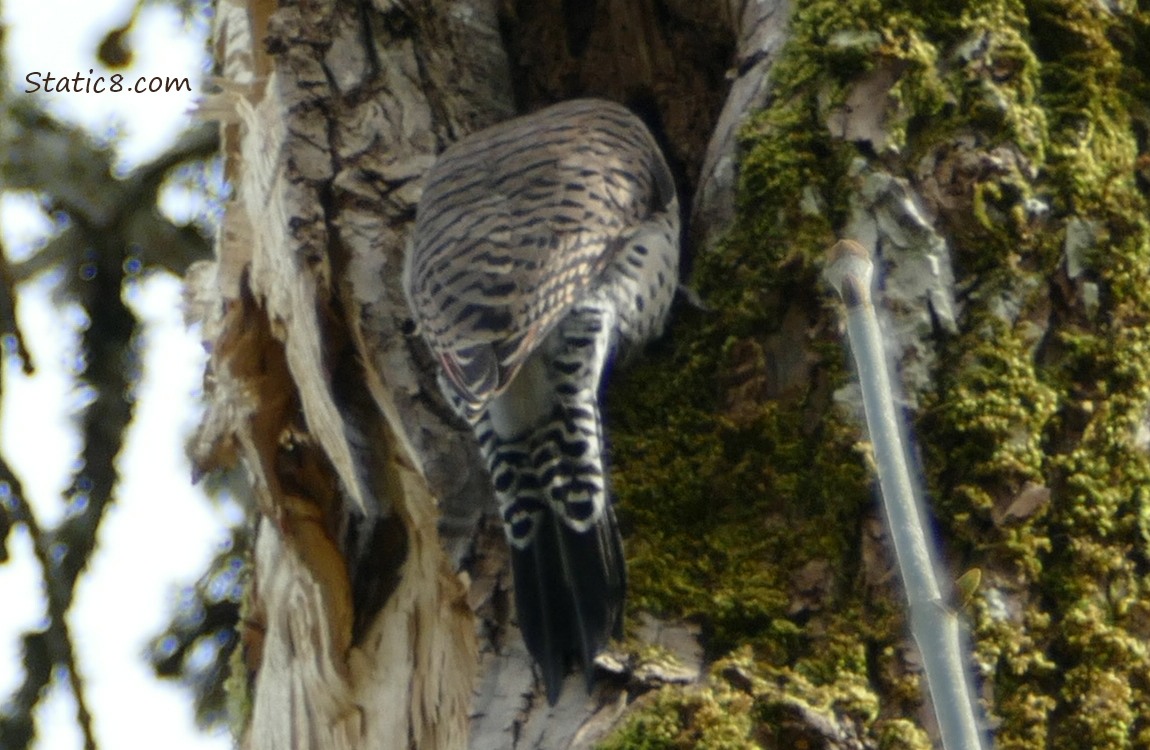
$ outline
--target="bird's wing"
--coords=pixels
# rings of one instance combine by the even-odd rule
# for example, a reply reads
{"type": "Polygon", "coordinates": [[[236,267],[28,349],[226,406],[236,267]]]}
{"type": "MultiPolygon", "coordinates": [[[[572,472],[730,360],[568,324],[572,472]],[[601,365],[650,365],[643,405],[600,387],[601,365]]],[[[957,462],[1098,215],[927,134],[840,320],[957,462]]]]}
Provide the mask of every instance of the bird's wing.
{"type": "Polygon", "coordinates": [[[405,275],[409,298],[422,330],[462,400],[476,406],[503,390],[533,349],[595,281],[609,263],[629,229],[641,223],[659,203],[659,192],[669,189],[658,180],[666,170],[651,170],[651,137],[626,109],[606,102],[580,100],[546,110],[543,117],[514,120],[471,136],[446,150],[431,171],[418,212],[413,249],[405,275]]]}

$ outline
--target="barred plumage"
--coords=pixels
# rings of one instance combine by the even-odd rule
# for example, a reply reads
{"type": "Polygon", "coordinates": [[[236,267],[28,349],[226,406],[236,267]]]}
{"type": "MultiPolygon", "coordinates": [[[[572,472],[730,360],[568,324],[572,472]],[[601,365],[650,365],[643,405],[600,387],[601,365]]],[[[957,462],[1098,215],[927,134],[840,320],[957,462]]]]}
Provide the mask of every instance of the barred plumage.
{"type": "Polygon", "coordinates": [[[403,277],[414,319],[442,367],[440,383],[455,408],[471,422],[490,471],[511,547],[520,627],[530,650],[542,668],[549,699],[554,702],[571,657],[581,660],[589,676],[594,656],[620,627],[625,574],[620,539],[608,498],[598,394],[609,359],[662,332],[678,280],[679,209],[670,172],[647,128],[623,106],[599,100],[575,100],[492,127],[455,143],[442,154],[428,176],[403,277]]]}

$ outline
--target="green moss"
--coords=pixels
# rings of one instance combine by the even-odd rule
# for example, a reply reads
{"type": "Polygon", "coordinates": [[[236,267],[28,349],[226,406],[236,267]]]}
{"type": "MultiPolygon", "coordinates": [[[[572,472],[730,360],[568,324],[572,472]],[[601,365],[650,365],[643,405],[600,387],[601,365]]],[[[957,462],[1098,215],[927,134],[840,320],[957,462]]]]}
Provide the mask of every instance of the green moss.
{"type": "MultiPolygon", "coordinates": [[[[694,283],[712,310],[680,312],[668,342],[613,389],[609,411],[616,486],[628,539],[634,607],[701,620],[712,657],[749,645],[745,671],[768,683],[781,674],[787,690],[825,690],[822,706],[846,707],[880,747],[926,747],[921,731],[908,729],[917,709],[917,675],[894,667],[905,632],[898,593],[865,585],[859,529],[875,509],[856,429],[829,398],[850,376],[817,280],[822,255],[846,222],[854,183],[848,166],[860,157],[921,187],[923,165],[949,164],[955,205],[938,207],[938,225],[950,242],[964,305],[959,334],[939,342],[938,369],[914,429],[922,446],[931,505],[957,571],[978,566],[984,578],[970,605],[977,663],[992,687],[997,748],[1125,748],[1150,742],[1150,660],[1145,622],[1150,610],[1150,472],[1144,426],[1150,407],[1150,204],[1135,182],[1135,162],[1146,141],[1148,14],[1126,3],[1118,13],[1081,0],[973,0],[957,14],[952,3],[866,0],[800,0],[793,10],[790,40],[775,70],[772,102],[745,125],[736,221],[717,250],[697,258],[694,283]],[[834,138],[826,123],[860,80],[878,70],[896,71],[886,111],[887,144],[873,148],[834,138]],[[1069,278],[1063,250],[1070,221],[1084,220],[1094,234],[1081,272],[1069,278]],[[803,347],[810,377],[780,376],[773,336],[803,347]],[[810,604],[796,588],[800,570],[824,562],[830,578],[810,604]],[[1019,512],[1012,506],[1026,487],[1048,487],[1050,501],[1019,512]]],[[[611,747],[753,747],[779,723],[759,687],[738,688],[718,670],[702,690],[666,688],[611,747]]]]}
{"type": "Polygon", "coordinates": [[[719,653],[746,641],[748,636],[781,663],[792,658],[796,628],[787,616],[792,574],[812,559],[826,560],[839,569],[852,544],[834,530],[871,501],[861,458],[851,449],[856,435],[840,425],[828,424],[813,432],[804,430],[800,406],[784,409],[779,402],[750,403],[736,419],[724,414],[718,404],[684,405],[671,394],[674,380],[693,377],[689,360],[680,367],[653,363],[633,374],[612,398],[613,445],[624,524],[642,530],[629,541],[632,603],[641,610],[706,618],[712,647],[719,653]],[[635,421],[651,425],[647,411],[659,411],[666,417],[639,433],[626,429],[635,421]],[[654,402],[655,394],[666,394],[667,403],[654,402]],[[811,473],[812,462],[823,471],[811,473]]]}
{"type": "Polygon", "coordinates": [[[829,739],[816,733],[811,717],[818,717],[821,727],[834,727],[836,732],[852,732],[882,748],[905,750],[928,750],[931,746],[924,732],[905,721],[875,721],[879,709],[877,698],[863,679],[847,671],[833,684],[818,685],[792,670],[761,669],[748,651],[744,649],[716,663],[705,682],[691,686],[666,686],[645,699],[644,703],[609,740],[600,746],[600,750],[753,750],[763,747],[820,747],[829,739]],[[874,733],[860,727],[874,726],[874,733]]]}
{"type": "MultiPolygon", "coordinates": [[[[970,330],[951,342],[948,353],[952,368],[938,372],[938,389],[924,398],[924,416],[919,425],[926,439],[927,460],[934,486],[946,489],[936,494],[934,507],[952,530],[953,539],[973,545],[989,544],[984,530],[994,525],[1008,504],[1028,483],[1044,486],[1046,473],[1044,438],[1049,423],[1056,413],[1058,394],[1038,373],[1024,324],[1012,326],[988,313],[977,326],[972,315],[967,324],[970,330]]],[[[1027,518],[994,541],[997,566],[1010,565],[1021,574],[1031,577],[1038,575],[1041,555],[1051,549],[1050,539],[1027,518]]]]}
{"type": "Polygon", "coordinates": [[[689,690],[675,687],[665,687],[654,694],[642,711],[634,713],[626,725],[609,740],[600,746],[601,750],[670,750],[696,748],[703,750],[753,750],[758,746],[750,739],[752,698],[733,689],[725,683],[719,683],[689,690]]]}
{"type": "MultiPolygon", "coordinates": [[[[228,660],[228,670],[224,685],[228,723],[232,737],[239,739],[245,737],[253,712],[252,674],[247,661],[247,646],[241,643],[234,648],[228,660]]],[[[242,628],[251,616],[252,600],[252,588],[250,584],[245,586],[245,593],[240,602],[239,623],[242,628]]],[[[245,564],[250,565],[250,559],[246,559],[245,564]]]]}
{"type": "Polygon", "coordinates": [[[1145,90],[1146,80],[1131,80],[1129,52],[1111,42],[1108,27],[1117,22],[1079,2],[1026,2],[1031,44],[1041,72],[1039,95],[1049,126],[1045,161],[1036,161],[1031,194],[1048,196],[1054,212],[1044,234],[1020,234],[1014,258],[987,256],[980,267],[995,267],[1017,287],[1032,273],[1046,278],[1061,272],[1048,261],[1059,256],[1065,223],[1077,216],[1099,228],[1086,277],[1104,289],[1106,314],[1091,321],[1081,298],[1051,311],[1046,284],[1033,284],[1016,323],[996,321],[990,294],[969,306],[965,334],[950,343],[947,369],[924,421],[933,487],[952,539],[960,540],[971,558],[994,559],[1003,598],[1025,608],[1013,616],[984,601],[975,620],[979,654],[995,675],[998,747],[1123,748],[1145,733],[1150,684],[1143,630],[1131,617],[1150,596],[1139,561],[1128,554],[1137,537],[1138,489],[1147,481],[1147,454],[1133,440],[1150,401],[1145,321],[1150,290],[1150,228],[1144,219],[1148,203],[1132,182],[1137,143],[1128,112],[1131,90],[1145,90]],[[1050,508],[1013,523],[992,518],[1027,482],[1051,486],[1050,508]],[[1030,345],[1032,318],[1055,330],[1040,349],[1030,345]]]}

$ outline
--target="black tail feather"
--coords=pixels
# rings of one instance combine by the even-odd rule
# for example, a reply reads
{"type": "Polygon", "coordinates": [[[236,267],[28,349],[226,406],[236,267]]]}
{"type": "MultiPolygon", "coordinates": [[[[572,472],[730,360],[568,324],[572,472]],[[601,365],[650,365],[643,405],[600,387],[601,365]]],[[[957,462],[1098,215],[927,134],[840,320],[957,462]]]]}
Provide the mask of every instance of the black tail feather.
{"type": "Polygon", "coordinates": [[[622,635],[622,613],[625,589],[625,568],[620,535],[612,509],[608,506],[600,520],[587,532],[578,532],[564,523],[548,509],[538,525],[535,537],[525,549],[512,549],[511,555],[519,625],[529,651],[540,666],[549,703],[554,706],[572,661],[579,661],[583,667],[589,692],[592,685],[594,659],[610,638],[622,635]]]}

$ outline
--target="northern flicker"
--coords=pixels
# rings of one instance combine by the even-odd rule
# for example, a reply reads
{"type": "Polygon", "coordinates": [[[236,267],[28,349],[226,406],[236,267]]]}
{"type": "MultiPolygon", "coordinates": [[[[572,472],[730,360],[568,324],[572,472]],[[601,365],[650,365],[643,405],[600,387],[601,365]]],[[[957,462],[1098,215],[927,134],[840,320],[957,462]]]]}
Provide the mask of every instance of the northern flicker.
{"type": "Polygon", "coordinates": [[[639,119],[621,105],[599,100],[574,100],[499,124],[458,141],[442,154],[428,175],[404,269],[404,283],[413,317],[440,365],[439,384],[457,412],[470,422],[491,475],[511,552],[519,626],[529,650],[540,666],[549,701],[554,703],[572,660],[580,661],[589,680],[594,658],[621,626],[625,579],[621,540],[609,499],[599,395],[608,364],[662,332],[678,282],[679,210],[672,175],[652,136],[639,119]]]}

